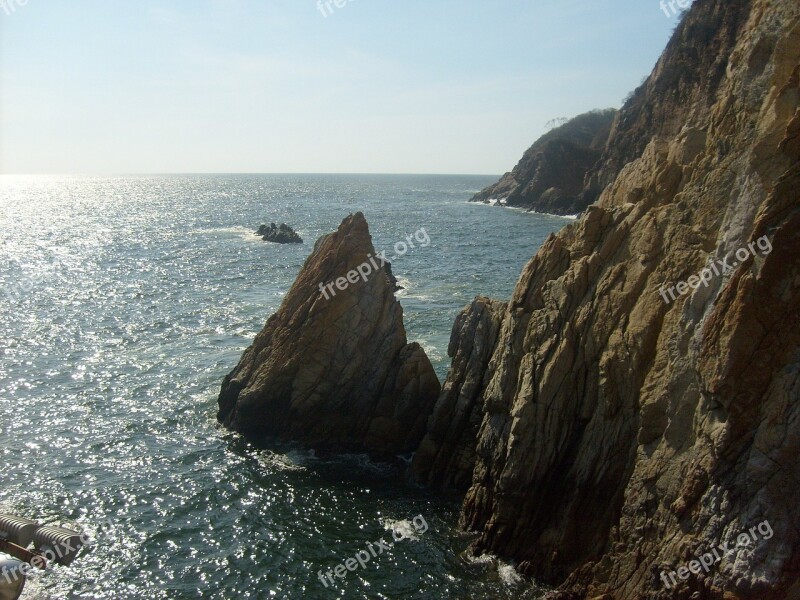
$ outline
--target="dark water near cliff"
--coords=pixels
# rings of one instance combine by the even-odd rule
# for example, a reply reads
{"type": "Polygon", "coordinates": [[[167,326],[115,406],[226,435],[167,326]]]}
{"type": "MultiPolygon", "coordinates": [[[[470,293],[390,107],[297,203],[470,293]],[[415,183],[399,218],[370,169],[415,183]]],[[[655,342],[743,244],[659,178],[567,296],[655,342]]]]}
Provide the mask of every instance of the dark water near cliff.
{"type": "Polygon", "coordinates": [[[455,314],[478,293],[507,299],[522,267],[548,235],[567,220],[464,203],[472,193],[492,181],[491,177],[423,176],[169,176],[98,178],[0,177],[0,307],[0,453],[0,506],[48,523],[64,522],[89,531],[99,543],[69,568],[59,567],[30,581],[25,598],[171,599],[176,598],[535,598],[539,594],[507,565],[488,559],[468,560],[462,552],[471,539],[456,530],[458,503],[403,485],[398,472],[355,456],[324,460],[292,447],[258,450],[217,427],[214,419],[219,383],[269,315],[276,310],[317,237],[336,228],[343,217],[360,209],[366,214],[377,249],[388,249],[422,227],[430,234],[431,246],[413,249],[394,263],[394,272],[407,289],[400,293],[409,338],[423,344],[442,379],[448,366],[447,343],[455,314]],[[398,528],[406,530],[416,515],[423,516],[429,531],[402,542],[326,590],[316,577],[398,528]],[[300,247],[263,243],[250,233],[265,220],[292,224],[307,242],[300,247]]]}

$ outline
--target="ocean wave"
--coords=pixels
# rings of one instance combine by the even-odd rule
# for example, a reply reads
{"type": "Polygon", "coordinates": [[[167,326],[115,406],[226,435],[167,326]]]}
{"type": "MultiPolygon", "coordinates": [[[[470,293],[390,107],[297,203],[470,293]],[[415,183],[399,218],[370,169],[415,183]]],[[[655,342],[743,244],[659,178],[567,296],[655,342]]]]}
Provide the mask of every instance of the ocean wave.
{"type": "Polygon", "coordinates": [[[510,587],[519,585],[525,582],[524,578],[517,572],[515,567],[511,564],[503,561],[493,554],[489,553],[473,556],[465,553],[464,558],[468,564],[476,566],[489,567],[495,567],[498,577],[503,584],[510,587]]]}
{"type": "Polygon", "coordinates": [[[557,218],[572,220],[576,220],[580,217],[582,213],[580,213],[573,215],[561,215],[549,213],[540,212],[536,211],[525,211],[533,214],[557,218]]]}
{"type": "Polygon", "coordinates": [[[508,210],[515,211],[542,216],[571,220],[576,220],[584,213],[579,213],[572,215],[563,215],[530,210],[524,207],[514,206],[507,206],[505,199],[489,199],[488,202],[477,202],[467,201],[468,203],[494,207],[498,205],[508,210]]]}
{"type": "Polygon", "coordinates": [[[498,574],[501,580],[505,585],[512,586],[518,585],[524,582],[523,578],[518,573],[513,565],[498,560],[497,569],[498,574]]]}
{"type": "Polygon", "coordinates": [[[465,554],[464,557],[467,563],[474,565],[489,565],[494,563],[497,559],[494,555],[486,553],[475,556],[469,554],[465,554]]]}
{"type": "Polygon", "coordinates": [[[417,339],[415,340],[422,348],[426,354],[432,362],[443,359],[443,357],[439,351],[438,347],[424,339],[417,339]]]}
{"type": "Polygon", "coordinates": [[[397,284],[403,288],[395,293],[397,297],[404,297],[408,296],[409,290],[413,289],[413,285],[410,279],[400,276],[396,276],[397,284]]]}

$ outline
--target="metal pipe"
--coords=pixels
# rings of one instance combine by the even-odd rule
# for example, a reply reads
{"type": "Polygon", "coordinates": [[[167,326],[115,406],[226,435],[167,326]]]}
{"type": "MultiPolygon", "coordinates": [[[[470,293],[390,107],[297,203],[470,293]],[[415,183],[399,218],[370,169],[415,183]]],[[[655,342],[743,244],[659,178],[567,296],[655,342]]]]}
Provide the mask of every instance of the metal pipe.
{"type": "Polygon", "coordinates": [[[4,538],[24,548],[29,546],[33,540],[34,534],[41,526],[39,523],[31,520],[7,514],[0,514],[0,538],[4,538]]]}

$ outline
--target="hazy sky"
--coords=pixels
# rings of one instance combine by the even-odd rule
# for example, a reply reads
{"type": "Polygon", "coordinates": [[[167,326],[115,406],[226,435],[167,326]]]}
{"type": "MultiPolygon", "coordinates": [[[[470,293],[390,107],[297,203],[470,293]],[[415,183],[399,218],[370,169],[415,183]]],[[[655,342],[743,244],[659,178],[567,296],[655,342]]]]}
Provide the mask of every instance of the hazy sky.
{"type": "Polygon", "coordinates": [[[314,0],[26,0],[0,0],[0,173],[181,173],[192,172],[501,173],[510,169],[553,117],[570,116],[595,108],[614,106],[650,72],[678,19],[666,16],[655,0],[351,0],[325,17],[314,0]]]}

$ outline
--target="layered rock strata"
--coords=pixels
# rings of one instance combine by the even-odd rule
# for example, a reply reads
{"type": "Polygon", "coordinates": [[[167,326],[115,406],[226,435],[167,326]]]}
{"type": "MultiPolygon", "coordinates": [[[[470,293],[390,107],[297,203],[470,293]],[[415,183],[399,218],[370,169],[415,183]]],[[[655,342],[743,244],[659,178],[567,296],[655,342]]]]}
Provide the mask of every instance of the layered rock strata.
{"type": "Polygon", "coordinates": [[[520,570],[561,589],[552,596],[565,599],[800,599],[800,367],[800,31],[800,4],[795,0],[707,0],[694,3],[653,72],[618,115],[608,145],[592,177],[607,187],[581,219],[550,238],[525,268],[508,305],[496,317],[488,300],[479,299],[459,318],[450,347],[455,359],[415,466],[418,477],[462,488],[470,465],[474,464],[461,515],[462,526],[480,533],[474,548],[517,560],[520,570]],[[729,548],[713,566],[698,573],[680,568],[722,544],[729,548]],[[767,521],[775,535],[739,547],[740,535],[767,521]],[[707,281],[697,281],[710,262],[716,266],[707,281]],[[663,290],[675,286],[688,291],[673,298],[663,290]],[[681,571],[675,585],[661,574],[681,571]]]}
{"type": "Polygon", "coordinates": [[[441,388],[429,359],[419,344],[407,342],[401,306],[394,295],[396,281],[376,257],[365,217],[359,212],[344,219],[337,231],[319,239],[281,306],[244,353],[237,367],[225,378],[219,398],[219,420],[228,427],[252,437],[270,435],[295,440],[318,449],[364,451],[385,455],[414,451],[423,436],[427,418],[441,388]]]}

